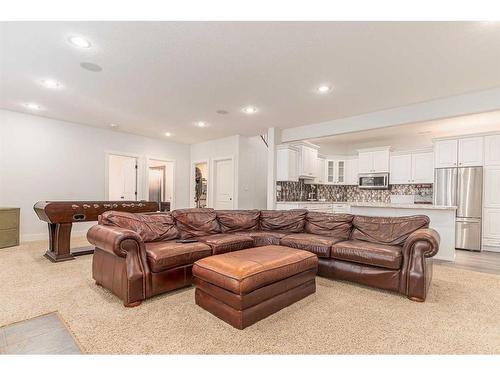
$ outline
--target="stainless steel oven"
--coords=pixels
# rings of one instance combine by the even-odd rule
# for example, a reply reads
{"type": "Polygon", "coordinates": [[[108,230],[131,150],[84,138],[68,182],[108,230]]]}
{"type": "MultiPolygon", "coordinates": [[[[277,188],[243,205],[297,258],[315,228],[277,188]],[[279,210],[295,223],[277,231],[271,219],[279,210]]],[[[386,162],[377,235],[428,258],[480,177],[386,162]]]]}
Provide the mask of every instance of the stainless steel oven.
{"type": "Polygon", "coordinates": [[[389,189],[389,173],[374,173],[370,174],[358,174],[358,187],[361,189],[389,189]]]}

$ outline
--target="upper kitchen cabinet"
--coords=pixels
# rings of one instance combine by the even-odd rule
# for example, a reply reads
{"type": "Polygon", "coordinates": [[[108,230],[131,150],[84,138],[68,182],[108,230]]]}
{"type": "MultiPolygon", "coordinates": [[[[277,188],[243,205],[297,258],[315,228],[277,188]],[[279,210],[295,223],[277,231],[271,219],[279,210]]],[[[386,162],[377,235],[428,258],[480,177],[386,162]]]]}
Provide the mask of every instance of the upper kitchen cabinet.
{"type": "Polygon", "coordinates": [[[327,183],[327,160],[322,156],[318,156],[317,161],[317,169],[315,182],[320,184],[324,184],[327,183]]]}
{"type": "Polygon", "coordinates": [[[440,140],[435,142],[435,168],[463,167],[478,166],[483,166],[483,137],[465,137],[465,138],[445,140],[440,140]]]}
{"type": "Polygon", "coordinates": [[[461,167],[478,166],[482,166],[484,162],[483,157],[483,137],[471,137],[467,138],[463,138],[458,140],[458,166],[461,167]]]}
{"type": "Polygon", "coordinates": [[[389,172],[389,147],[386,148],[359,150],[359,156],[358,163],[359,173],[385,173],[389,172]]]}
{"type": "Polygon", "coordinates": [[[355,159],[347,159],[346,162],[346,179],[345,184],[348,185],[358,185],[358,158],[353,158],[355,159]]]}
{"type": "Polygon", "coordinates": [[[500,135],[492,135],[484,137],[484,165],[489,166],[500,165],[500,135]]]}
{"type": "Polygon", "coordinates": [[[346,178],[346,160],[340,160],[330,159],[326,161],[326,168],[327,184],[345,184],[346,178]]]}
{"type": "Polygon", "coordinates": [[[317,177],[318,155],[318,147],[312,144],[304,144],[298,145],[299,151],[299,173],[299,178],[307,178],[312,179],[317,177]]]}
{"type": "Polygon", "coordinates": [[[277,162],[276,181],[298,181],[299,177],[299,150],[297,147],[290,145],[278,145],[276,154],[277,158],[277,162]]]}
{"type": "Polygon", "coordinates": [[[414,152],[416,153],[404,154],[400,154],[392,155],[390,159],[390,184],[422,184],[433,183],[434,177],[434,173],[433,160],[434,156],[432,152],[414,152]]]}

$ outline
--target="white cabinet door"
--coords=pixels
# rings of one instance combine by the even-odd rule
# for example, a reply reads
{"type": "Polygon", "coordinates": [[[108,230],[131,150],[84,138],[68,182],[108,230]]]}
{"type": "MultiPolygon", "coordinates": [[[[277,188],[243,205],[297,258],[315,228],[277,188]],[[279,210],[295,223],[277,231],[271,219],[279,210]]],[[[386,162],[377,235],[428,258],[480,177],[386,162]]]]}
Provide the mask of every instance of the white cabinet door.
{"type": "Polygon", "coordinates": [[[334,160],[327,160],[326,163],[326,172],[327,176],[326,181],[328,184],[332,184],[334,183],[335,175],[335,164],[334,160]]]}
{"type": "Polygon", "coordinates": [[[412,155],[412,183],[419,184],[426,184],[434,182],[434,156],[432,152],[427,153],[416,153],[412,155]]]}
{"type": "Polygon", "coordinates": [[[385,173],[389,172],[389,151],[387,150],[383,150],[379,151],[374,151],[372,152],[372,156],[373,172],[380,173],[385,173]]]}
{"type": "Polygon", "coordinates": [[[391,156],[390,161],[390,184],[408,184],[412,182],[412,154],[408,154],[406,155],[399,155],[391,156]]]}
{"type": "Polygon", "coordinates": [[[483,166],[483,137],[470,137],[468,138],[459,139],[458,144],[458,167],[479,166],[483,166]]]}
{"type": "Polygon", "coordinates": [[[435,148],[434,152],[435,156],[435,168],[439,168],[456,167],[458,163],[457,159],[458,155],[458,140],[444,140],[442,141],[437,141],[435,144],[435,148]]]}
{"type": "Polygon", "coordinates": [[[322,184],[326,183],[326,160],[323,158],[318,158],[317,161],[317,170],[316,174],[317,174],[316,182],[322,184]]]}
{"type": "Polygon", "coordinates": [[[486,167],[484,170],[484,207],[491,207],[500,208],[500,166],[496,166],[492,167],[486,167]]]}
{"type": "Polygon", "coordinates": [[[335,164],[336,180],[336,184],[340,184],[341,185],[345,184],[346,170],[346,164],[345,160],[337,160],[335,164]]]}
{"type": "Polygon", "coordinates": [[[301,176],[316,177],[317,150],[306,146],[301,146],[301,169],[300,174],[301,176]]]}
{"type": "Polygon", "coordinates": [[[370,152],[360,152],[359,155],[358,161],[358,165],[359,173],[372,173],[373,171],[373,160],[372,153],[370,152]]]}
{"type": "Polygon", "coordinates": [[[491,136],[486,136],[484,139],[484,153],[485,161],[484,159],[485,166],[500,165],[500,135],[493,135],[491,136]]]}
{"type": "Polygon", "coordinates": [[[358,185],[358,159],[350,159],[346,161],[346,185],[358,185]]]}
{"type": "Polygon", "coordinates": [[[483,227],[484,231],[483,236],[489,238],[493,238],[500,239],[500,208],[484,208],[484,225],[483,227]]]}
{"type": "Polygon", "coordinates": [[[277,150],[277,162],[276,181],[298,181],[298,151],[294,149],[283,148],[277,150]]]}

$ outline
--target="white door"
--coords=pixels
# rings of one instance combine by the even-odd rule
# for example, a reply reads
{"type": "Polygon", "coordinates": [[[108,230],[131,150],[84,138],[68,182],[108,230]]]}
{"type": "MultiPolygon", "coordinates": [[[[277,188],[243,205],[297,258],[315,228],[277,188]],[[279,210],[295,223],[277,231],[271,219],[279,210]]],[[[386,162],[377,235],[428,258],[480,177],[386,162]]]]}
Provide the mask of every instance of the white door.
{"type": "Polygon", "coordinates": [[[483,137],[472,137],[468,138],[460,139],[458,145],[458,167],[483,166],[483,137]]]}
{"type": "Polygon", "coordinates": [[[434,182],[434,156],[432,152],[427,153],[417,153],[412,155],[412,183],[421,184],[426,184],[434,182]]]}
{"type": "Polygon", "coordinates": [[[376,151],[372,152],[372,156],[373,172],[381,173],[384,172],[384,173],[389,172],[389,151],[385,150],[380,150],[382,151],[376,151]]]}
{"type": "Polygon", "coordinates": [[[484,146],[485,150],[484,154],[485,158],[485,165],[487,166],[496,165],[500,165],[500,135],[494,135],[490,136],[486,136],[484,140],[484,146]]]}
{"type": "Polygon", "coordinates": [[[486,167],[484,170],[484,207],[491,207],[500,208],[500,166],[498,167],[486,167]]]}
{"type": "Polygon", "coordinates": [[[363,152],[359,153],[358,165],[359,173],[372,173],[373,171],[373,159],[372,152],[363,152]]]}
{"type": "Polygon", "coordinates": [[[412,177],[412,157],[411,153],[406,155],[397,155],[391,156],[390,161],[390,184],[406,184],[411,183],[412,177]]]}
{"type": "Polygon", "coordinates": [[[457,162],[458,144],[457,140],[447,140],[443,141],[439,141],[435,143],[435,168],[442,168],[455,167],[457,166],[457,162]]]}
{"type": "Polygon", "coordinates": [[[234,180],[233,159],[225,159],[223,160],[218,160],[214,161],[214,200],[213,209],[233,209],[233,192],[234,180]]]}
{"type": "Polygon", "coordinates": [[[137,200],[137,158],[133,157],[117,155],[109,155],[108,168],[108,200],[137,200]]]}
{"type": "Polygon", "coordinates": [[[483,235],[484,237],[500,239],[500,209],[494,208],[486,208],[484,211],[484,231],[483,235]]]}

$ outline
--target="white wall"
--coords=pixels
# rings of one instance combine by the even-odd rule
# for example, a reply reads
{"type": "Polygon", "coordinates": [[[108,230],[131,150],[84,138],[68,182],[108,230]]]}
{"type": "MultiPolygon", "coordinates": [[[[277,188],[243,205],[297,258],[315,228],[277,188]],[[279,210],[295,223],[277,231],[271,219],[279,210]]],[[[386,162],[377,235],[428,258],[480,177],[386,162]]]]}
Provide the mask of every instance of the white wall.
{"type": "MultiPolygon", "coordinates": [[[[131,153],[140,156],[144,173],[146,155],[160,159],[175,159],[175,185],[176,207],[187,207],[189,202],[189,180],[190,146],[92,127],[8,111],[0,109],[0,206],[21,207],[21,234],[23,240],[47,238],[46,223],[39,221],[32,208],[34,203],[40,200],[105,200],[105,155],[107,151],[131,153]]],[[[90,226],[87,222],[75,225],[74,232],[81,232],[90,226]]],[[[138,198],[147,198],[146,191],[138,198]]]]}

